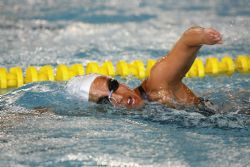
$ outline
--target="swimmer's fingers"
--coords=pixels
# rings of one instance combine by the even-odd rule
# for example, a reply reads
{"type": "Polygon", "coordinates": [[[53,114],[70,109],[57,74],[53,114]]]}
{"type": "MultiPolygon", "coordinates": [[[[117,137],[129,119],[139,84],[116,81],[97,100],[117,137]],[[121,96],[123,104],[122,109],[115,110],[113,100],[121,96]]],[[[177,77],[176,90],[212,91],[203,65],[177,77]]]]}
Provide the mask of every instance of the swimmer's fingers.
{"type": "Polygon", "coordinates": [[[205,29],[205,33],[207,34],[206,44],[211,44],[209,45],[217,44],[221,44],[223,43],[222,36],[219,32],[214,29],[210,28],[211,29],[205,29]]]}
{"type": "Polygon", "coordinates": [[[215,39],[217,42],[216,44],[223,44],[223,39],[221,34],[220,36],[216,36],[215,39]]]}
{"type": "Polygon", "coordinates": [[[209,34],[217,36],[221,36],[220,32],[213,28],[206,28],[205,31],[206,29],[209,33],[209,34]]]}
{"type": "Polygon", "coordinates": [[[222,39],[218,41],[217,44],[223,44],[223,40],[222,39]]]}
{"type": "Polygon", "coordinates": [[[211,44],[209,45],[217,44],[221,44],[223,43],[222,36],[219,32],[212,28],[207,28],[209,29],[204,29],[205,35],[205,44],[211,44]]]}

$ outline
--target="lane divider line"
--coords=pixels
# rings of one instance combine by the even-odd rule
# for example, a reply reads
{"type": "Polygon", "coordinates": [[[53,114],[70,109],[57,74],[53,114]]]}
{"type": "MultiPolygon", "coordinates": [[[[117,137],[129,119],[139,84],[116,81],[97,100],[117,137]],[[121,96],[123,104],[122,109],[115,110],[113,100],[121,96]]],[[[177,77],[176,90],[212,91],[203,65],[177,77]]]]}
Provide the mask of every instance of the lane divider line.
{"type": "MultiPolygon", "coordinates": [[[[59,64],[55,70],[51,65],[46,65],[39,68],[39,69],[33,66],[30,66],[25,69],[25,75],[23,75],[23,71],[19,66],[8,69],[0,67],[0,89],[20,87],[25,84],[33,82],[50,81],[66,81],[76,76],[94,73],[110,76],[114,77],[118,75],[125,78],[129,76],[133,76],[138,78],[142,80],[150,75],[150,71],[156,62],[156,60],[152,59],[147,59],[147,65],[145,66],[142,60],[134,60],[129,63],[123,60],[118,61],[115,67],[111,61],[106,61],[100,64],[97,62],[89,62],[84,69],[83,64],[74,64],[70,66],[66,66],[65,64],[59,64]]],[[[246,55],[239,55],[234,59],[229,56],[223,56],[220,60],[216,57],[208,57],[203,64],[202,58],[196,58],[192,66],[186,75],[186,77],[198,77],[202,78],[207,75],[212,76],[226,75],[231,76],[234,72],[250,74],[250,56],[246,55]]]]}

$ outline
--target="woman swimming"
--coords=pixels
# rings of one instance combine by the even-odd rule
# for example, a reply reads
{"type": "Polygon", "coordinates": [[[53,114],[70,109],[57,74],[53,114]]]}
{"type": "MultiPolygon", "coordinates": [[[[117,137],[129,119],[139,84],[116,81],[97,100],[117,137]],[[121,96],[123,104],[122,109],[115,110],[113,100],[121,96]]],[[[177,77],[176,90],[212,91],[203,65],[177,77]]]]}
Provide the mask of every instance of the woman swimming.
{"type": "Polygon", "coordinates": [[[174,46],[170,53],[158,60],[151,70],[149,77],[142,82],[140,86],[132,90],[124,84],[119,83],[115,80],[106,76],[94,74],[76,77],[67,82],[67,90],[73,95],[79,98],[98,103],[109,102],[114,106],[121,106],[129,108],[136,108],[140,107],[144,104],[144,100],[155,101],[170,107],[185,106],[198,106],[204,102],[191,91],[182,81],[183,78],[192,65],[200,48],[204,45],[222,44],[222,37],[219,32],[212,28],[192,27],[184,32],[184,33],[174,46]]]}

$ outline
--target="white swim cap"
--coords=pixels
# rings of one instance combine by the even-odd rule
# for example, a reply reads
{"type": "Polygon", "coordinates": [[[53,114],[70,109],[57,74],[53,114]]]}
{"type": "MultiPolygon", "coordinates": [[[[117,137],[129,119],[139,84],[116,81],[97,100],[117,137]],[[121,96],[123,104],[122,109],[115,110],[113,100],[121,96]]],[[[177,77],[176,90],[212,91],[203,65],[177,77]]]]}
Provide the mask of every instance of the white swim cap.
{"type": "Polygon", "coordinates": [[[90,75],[78,76],[73,78],[67,82],[66,88],[68,92],[72,95],[81,99],[84,100],[88,101],[89,99],[89,93],[91,85],[96,78],[102,75],[94,74],[88,74],[90,75]]]}

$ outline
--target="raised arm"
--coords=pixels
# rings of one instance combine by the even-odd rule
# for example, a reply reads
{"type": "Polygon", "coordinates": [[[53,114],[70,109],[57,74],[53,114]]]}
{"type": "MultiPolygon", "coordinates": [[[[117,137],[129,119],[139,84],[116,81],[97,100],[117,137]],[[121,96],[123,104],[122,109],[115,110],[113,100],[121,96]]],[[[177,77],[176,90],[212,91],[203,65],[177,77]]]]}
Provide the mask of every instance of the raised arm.
{"type": "Polygon", "coordinates": [[[168,55],[163,57],[155,64],[151,70],[150,76],[147,80],[147,84],[151,90],[156,90],[162,88],[164,88],[169,86],[173,86],[181,82],[182,79],[188,71],[192,65],[196,57],[197,53],[203,44],[211,45],[218,44],[222,43],[222,38],[219,32],[211,28],[192,27],[184,32],[184,33],[174,46],[168,55]]]}

